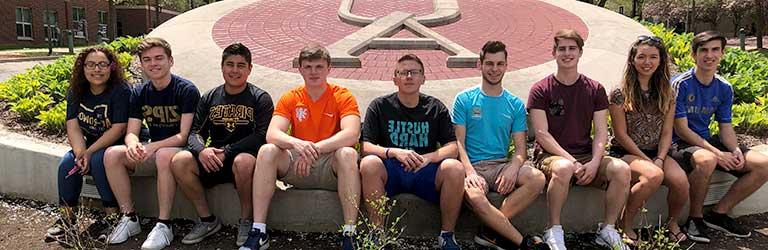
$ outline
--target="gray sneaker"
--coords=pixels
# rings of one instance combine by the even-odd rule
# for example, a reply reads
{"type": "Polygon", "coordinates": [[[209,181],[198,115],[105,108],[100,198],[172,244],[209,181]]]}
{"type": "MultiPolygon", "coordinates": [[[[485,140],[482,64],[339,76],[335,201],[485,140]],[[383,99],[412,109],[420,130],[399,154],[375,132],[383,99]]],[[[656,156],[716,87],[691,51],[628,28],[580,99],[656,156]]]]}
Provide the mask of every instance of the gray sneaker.
{"type": "Polygon", "coordinates": [[[221,223],[218,217],[212,222],[204,222],[200,221],[196,224],[194,226],[188,234],[180,241],[184,244],[192,244],[199,243],[207,237],[219,231],[222,227],[221,223]]]}
{"type": "Polygon", "coordinates": [[[248,239],[248,235],[251,229],[253,224],[253,220],[251,219],[244,219],[240,218],[238,222],[238,232],[236,240],[236,243],[238,247],[243,245],[246,241],[248,239]]]}

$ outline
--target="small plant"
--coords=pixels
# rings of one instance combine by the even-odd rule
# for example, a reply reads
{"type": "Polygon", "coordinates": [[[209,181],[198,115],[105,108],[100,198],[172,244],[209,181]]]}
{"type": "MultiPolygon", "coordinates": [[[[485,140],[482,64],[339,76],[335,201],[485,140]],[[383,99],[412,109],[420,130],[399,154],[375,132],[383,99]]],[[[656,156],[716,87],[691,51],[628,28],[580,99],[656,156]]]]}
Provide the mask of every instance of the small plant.
{"type": "Polygon", "coordinates": [[[396,216],[392,213],[397,201],[383,195],[374,200],[366,200],[365,202],[378,213],[381,219],[381,225],[377,225],[367,214],[360,210],[360,218],[357,223],[357,233],[355,237],[356,249],[373,250],[380,250],[385,248],[385,246],[391,246],[395,244],[404,231],[404,227],[400,224],[405,212],[396,216]]]}
{"type": "MultiPolygon", "coordinates": [[[[640,212],[640,222],[641,230],[637,233],[638,237],[638,240],[634,249],[639,250],[678,250],[684,248],[680,245],[681,241],[673,239],[669,237],[669,231],[667,228],[667,223],[677,223],[673,221],[665,223],[664,224],[661,215],[659,215],[657,226],[650,224],[647,217],[648,211],[644,206],[640,212]],[[648,232],[647,239],[643,237],[645,232],[648,232]]],[[[694,246],[692,245],[685,249],[689,249],[694,246]]]]}
{"type": "Polygon", "coordinates": [[[114,228],[119,218],[117,213],[104,217],[90,210],[83,205],[79,205],[76,212],[71,208],[59,208],[61,219],[68,220],[65,218],[78,218],[74,224],[66,223],[60,224],[63,234],[51,238],[47,238],[46,241],[52,240],[67,248],[71,248],[79,250],[92,249],[107,249],[106,237],[114,228]],[[98,219],[99,217],[103,217],[103,219],[98,219]]]}

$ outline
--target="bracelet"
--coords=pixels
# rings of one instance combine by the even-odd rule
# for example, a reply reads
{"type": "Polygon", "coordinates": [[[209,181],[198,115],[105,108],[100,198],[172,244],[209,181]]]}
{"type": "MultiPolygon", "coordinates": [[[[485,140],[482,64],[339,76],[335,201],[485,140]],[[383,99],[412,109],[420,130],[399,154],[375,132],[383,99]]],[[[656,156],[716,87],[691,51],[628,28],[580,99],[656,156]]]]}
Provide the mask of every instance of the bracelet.
{"type": "Polygon", "coordinates": [[[391,148],[387,148],[385,151],[385,158],[389,158],[388,154],[390,149],[391,148]]]}
{"type": "Polygon", "coordinates": [[[656,160],[661,160],[662,162],[666,159],[657,156],[657,157],[654,158],[654,162],[656,160]]]}

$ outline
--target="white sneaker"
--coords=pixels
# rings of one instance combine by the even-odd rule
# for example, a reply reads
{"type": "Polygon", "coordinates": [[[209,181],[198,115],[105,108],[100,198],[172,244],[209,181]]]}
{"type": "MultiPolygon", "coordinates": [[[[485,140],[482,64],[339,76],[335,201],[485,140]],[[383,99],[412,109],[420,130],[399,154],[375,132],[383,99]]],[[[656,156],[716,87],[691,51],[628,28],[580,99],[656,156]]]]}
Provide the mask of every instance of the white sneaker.
{"type": "Polygon", "coordinates": [[[615,229],[615,225],[610,224],[606,225],[599,223],[599,230],[596,237],[595,242],[599,245],[612,249],[621,250],[630,250],[630,248],[623,242],[621,237],[617,230],[615,229]]]}
{"type": "Polygon", "coordinates": [[[544,240],[551,250],[566,250],[564,236],[564,232],[561,225],[555,225],[545,231],[544,236],[544,240]]]}
{"type": "Polygon", "coordinates": [[[170,245],[173,240],[173,234],[171,228],[162,223],[158,222],[149,234],[147,238],[144,242],[141,247],[142,250],[159,250],[164,248],[170,245]]]}
{"type": "Polygon", "coordinates": [[[129,238],[138,234],[142,231],[138,221],[131,221],[130,217],[124,216],[120,220],[118,224],[114,229],[109,235],[107,239],[107,244],[117,244],[125,242],[129,238]]]}

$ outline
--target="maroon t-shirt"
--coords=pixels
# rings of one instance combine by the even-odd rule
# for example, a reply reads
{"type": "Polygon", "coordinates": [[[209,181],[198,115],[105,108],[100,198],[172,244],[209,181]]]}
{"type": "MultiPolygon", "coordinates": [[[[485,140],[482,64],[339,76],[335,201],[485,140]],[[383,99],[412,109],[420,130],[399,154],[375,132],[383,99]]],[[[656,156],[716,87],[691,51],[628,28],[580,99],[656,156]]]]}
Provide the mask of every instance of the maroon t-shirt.
{"type": "Polygon", "coordinates": [[[592,140],[591,135],[593,116],[594,112],[607,109],[608,103],[606,91],[600,83],[583,75],[571,86],[567,86],[559,82],[553,74],[532,85],[527,103],[528,109],[537,109],[545,111],[548,124],[548,131],[558,143],[562,147],[571,154],[587,154],[592,152],[592,140]]]}

